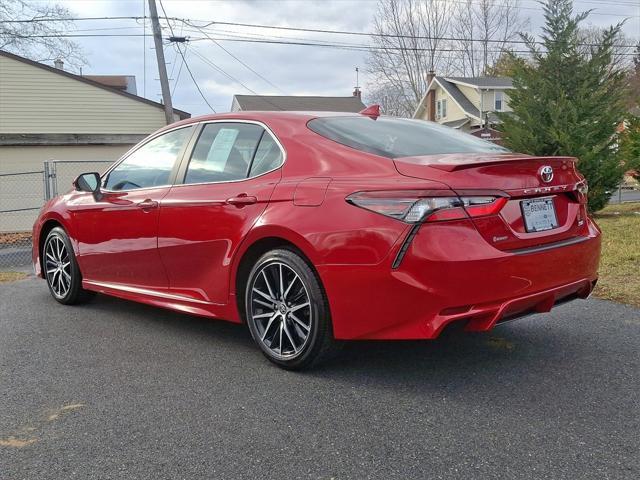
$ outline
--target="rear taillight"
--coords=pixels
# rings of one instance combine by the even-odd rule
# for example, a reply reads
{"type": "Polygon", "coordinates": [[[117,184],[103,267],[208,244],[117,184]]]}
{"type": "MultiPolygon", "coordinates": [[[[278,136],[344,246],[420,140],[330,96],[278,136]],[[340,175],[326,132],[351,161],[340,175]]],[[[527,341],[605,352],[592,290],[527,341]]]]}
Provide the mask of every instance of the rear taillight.
{"type": "Polygon", "coordinates": [[[587,204],[588,196],[588,191],[589,189],[586,180],[583,180],[583,181],[576,185],[576,195],[578,200],[580,204],[587,204]]]}
{"type": "Polygon", "coordinates": [[[426,222],[444,221],[489,215],[499,212],[506,202],[506,198],[491,196],[466,196],[458,197],[453,192],[445,191],[441,192],[433,191],[376,191],[374,192],[358,192],[347,197],[348,202],[359,207],[412,224],[426,222]]]}

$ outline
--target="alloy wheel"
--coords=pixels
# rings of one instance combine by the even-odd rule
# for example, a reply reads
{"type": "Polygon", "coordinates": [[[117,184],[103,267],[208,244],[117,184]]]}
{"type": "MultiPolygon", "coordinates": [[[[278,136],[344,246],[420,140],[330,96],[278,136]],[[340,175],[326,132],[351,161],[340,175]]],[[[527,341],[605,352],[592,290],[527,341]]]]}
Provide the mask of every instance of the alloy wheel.
{"type": "Polygon", "coordinates": [[[68,293],[71,287],[71,260],[66,246],[63,240],[58,236],[51,236],[45,246],[45,270],[48,283],[56,297],[61,298],[65,297],[68,293]]]}
{"type": "Polygon", "coordinates": [[[254,277],[250,292],[250,320],[254,325],[258,334],[258,338],[274,357],[285,359],[297,356],[304,348],[309,338],[313,321],[312,306],[307,288],[299,275],[289,266],[281,262],[273,262],[263,266],[254,277]]]}

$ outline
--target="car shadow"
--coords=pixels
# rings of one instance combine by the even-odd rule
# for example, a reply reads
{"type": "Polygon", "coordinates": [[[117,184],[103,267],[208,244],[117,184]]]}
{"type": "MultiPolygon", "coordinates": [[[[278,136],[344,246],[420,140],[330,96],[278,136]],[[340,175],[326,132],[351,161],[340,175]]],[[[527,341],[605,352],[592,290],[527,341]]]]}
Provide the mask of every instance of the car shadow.
{"type": "MultiPolygon", "coordinates": [[[[381,385],[387,383],[390,387],[423,384],[461,384],[456,380],[463,380],[468,384],[479,383],[490,384],[507,382],[520,383],[530,376],[523,371],[536,372],[536,377],[573,354],[582,356],[581,345],[572,346],[563,334],[543,327],[553,320],[538,318],[534,316],[498,327],[490,332],[470,333],[457,326],[447,329],[435,340],[413,341],[358,341],[340,342],[340,350],[329,359],[307,372],[283,372],[287,375],[302,375],[313,378],[347,382],[352,385],[375,382],[381,385]]],[[[160,326],[166,331],[175,332],[189,342],[194,340],[224,343],[226,355],[243,355],[243,361],[251,362],[251,368],[272,373],[268,375],[282,375],[282,371],[268,362],[259,352],[245,326],[176,312],[99,294],[92,302],[79,308],[86,309],[88,317],[102,312],[106,318],[124,322],[135,322],[141,328],[148,328],[154,331],[160,326]]]]}
{"type": "Polygon", "coordinates": [[[88,303],[74,307],[81,309],[86,309],[88,316],[95,316],[100,313],[106,314],[110,321],[114,319],[118,321],[134,322],[137,327],[155,330],[159,327],[182,335],[209,339],[218,338],[222,341],[253,348],[252,338],[246,326],[226,321],[188,314],[105,295],[99,294],[88,303]]]}

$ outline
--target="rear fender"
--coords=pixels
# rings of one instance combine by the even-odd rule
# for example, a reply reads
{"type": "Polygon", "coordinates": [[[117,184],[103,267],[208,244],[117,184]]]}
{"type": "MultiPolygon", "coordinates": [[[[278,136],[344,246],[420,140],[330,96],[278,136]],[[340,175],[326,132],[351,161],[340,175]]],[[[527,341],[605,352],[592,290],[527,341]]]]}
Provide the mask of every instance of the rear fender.
{"type": "Polygon", "coordinates": [[[315,265],[319,260],[318,252],[312,246],[307,239],[289,228],[277,225],[259,225],[259,223],[247,234],[238,248],[233,258],[232,263],[229,291],[232,295],[236,295],[236,284],[238,271],[241,260],[249,249],[255,244],[261,240],[269,238],[275,238],[284,240],[292,244],[298,249],[315,265]]]}

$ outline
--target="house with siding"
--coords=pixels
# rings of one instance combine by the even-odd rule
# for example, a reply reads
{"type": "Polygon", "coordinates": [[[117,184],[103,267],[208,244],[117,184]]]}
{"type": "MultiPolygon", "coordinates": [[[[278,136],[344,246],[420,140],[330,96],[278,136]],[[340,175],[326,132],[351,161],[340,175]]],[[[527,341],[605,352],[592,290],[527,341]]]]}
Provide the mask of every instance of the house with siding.
{"type": "MultiPolygon", "coordinates": [[[[86,77],[73,74],[62,69],[62,62],[56,61],[58,68],[40,63],[0,50],[0,172],[16,172],[42,169],[43,161],[53,159],[114,161],[145,136],[166,125],[163,105],[132,94],[135,89],[131,84],[131,77],[122,76],[118,78],[111,76],[86,77]]],[[[174,109],[174,121],[190,117],[189,113],[174,109]]]]}
{"type": "Polygon", "coordinates": [[[487,131],[499,121],[495,112],[506,112],[511,111],[509,104],[509,91],[513,89],[512,80],[506,77],[442,77],[430,74],[428,78],[428,87],[426,92],[415,110],[413,118],[434,121],[444,125],[480,136],[481,131],[487,131]]]}

